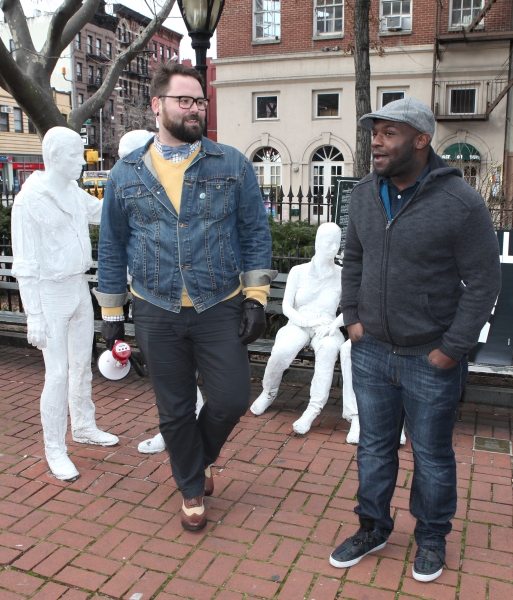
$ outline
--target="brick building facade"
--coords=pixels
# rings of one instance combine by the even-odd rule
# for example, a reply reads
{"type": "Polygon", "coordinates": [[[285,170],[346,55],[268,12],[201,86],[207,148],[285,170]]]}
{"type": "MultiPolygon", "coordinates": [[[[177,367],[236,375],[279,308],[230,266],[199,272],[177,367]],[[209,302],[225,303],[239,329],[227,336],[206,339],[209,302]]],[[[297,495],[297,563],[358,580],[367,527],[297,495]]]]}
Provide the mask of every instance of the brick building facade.
{"type": "MultiPolygon", "coordinates": [[[[311,189],[314,194],[324,194],[333,189],[337,176],[352,176],[356,133],[353,16],[352,3],[341,0],[227,0],[217,31],[216,89],[218,106],[218,140],[234,145],[251,158],[262,185],[282,185],[285,192],[311,189]]],[[[449,0],[442,6],[435,0],[372,0],[370,22],[371,60],[371,103],[373,110],[399,97],[417,97],[432,106],[438,120],[433,145],[436,152],[460,166],[469,182],[484,191],[491,181],[502,181],[510,155],[507,133],[508,90],[511,86],[512,0],[449,0]],[[484,7],[486,15],[477,23],[472,23],[484,7]]]]}

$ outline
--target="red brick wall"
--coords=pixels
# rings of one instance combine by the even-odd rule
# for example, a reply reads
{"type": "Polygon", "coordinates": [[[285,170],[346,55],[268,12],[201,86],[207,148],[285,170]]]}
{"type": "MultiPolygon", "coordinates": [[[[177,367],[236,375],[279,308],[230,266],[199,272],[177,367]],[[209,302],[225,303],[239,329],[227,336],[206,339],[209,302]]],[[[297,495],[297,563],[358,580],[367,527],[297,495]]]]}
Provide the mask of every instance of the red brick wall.
{"type": "MultiPolygon", "coordinates": [[[[326,46],[332,47],[337,45],[348,52],[353,44],[353,17],[352,2],[346,4],[344,12],[344,38],[336,38],[313,40],[313,10],[314,0],[281,0],[281,42],[276,44],[260,44],[252,45],[252,0],[227,0],[217,31],[217,53],[219,58],[319,51],[326,46]]],[[[380,36],[378,30],[379,0],[373,0],[370,30],[371,43],[385,48],[395,46],[426,44],[433,43],[435,28],[436,0],[412,0],[413,21],[412,26],[413,33],[408,35],[380,36]]],[[[485,19],[486,31],[507,30],[511,28],[512,0],[498,0],[485,19]]],[[[442,30],[447,31],[450,0],[446,0],[441,18],[442,30]]]]}

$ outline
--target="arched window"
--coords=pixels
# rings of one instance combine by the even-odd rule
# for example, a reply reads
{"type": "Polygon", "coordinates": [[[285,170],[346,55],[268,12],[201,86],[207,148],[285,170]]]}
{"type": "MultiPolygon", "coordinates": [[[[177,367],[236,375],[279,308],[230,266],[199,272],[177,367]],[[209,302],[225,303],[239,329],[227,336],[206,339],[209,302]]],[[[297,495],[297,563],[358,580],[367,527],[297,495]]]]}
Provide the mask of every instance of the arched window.
{"type": "Polygon", "coordinates": [[[337,178],[342,177],[343,175],[344,158],[341,152],[333,146],[323,146],[316,151],[312,157],[311,172],[311,185],[312,193],[318,198],[319,206],[314,205],[314,215],[323,214],[322,199],[326,197],[329,188],[333,196],[335,194],[337,178]]]}
{"type": "Polygon", "coordinates": [[[462,171],[463,177],[472,187],[476,188],[478,184],[478,172],[481,161],[481,156],[479,151],[472,145],[468,143],[454,143],[445,149],[442,155],[442,159],[446,161],[451,166],[459,167],[462,171]]]}
{"type": "Polygon", "coordinates": [[[281,186],[281,157],[279,152],[273,147],[261,147],[254,155],[252,161],[253,167],[260,186],[281,186]]]}

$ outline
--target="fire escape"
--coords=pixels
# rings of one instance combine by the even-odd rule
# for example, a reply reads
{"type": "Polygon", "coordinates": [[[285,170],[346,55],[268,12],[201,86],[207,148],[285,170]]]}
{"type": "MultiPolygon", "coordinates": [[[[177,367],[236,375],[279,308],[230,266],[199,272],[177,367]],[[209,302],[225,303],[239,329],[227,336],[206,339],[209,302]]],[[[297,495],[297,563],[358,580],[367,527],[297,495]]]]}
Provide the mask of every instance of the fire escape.
{"type": "MultiPolygon", "coordinates": [[[[462,11],[461,28],[457,29],[449,25],[448,2],[442,3],[442,0],[436,0],[436,25],[432,77],[432,108],[437,121],[488,121],[490,114],[507,94],[513,84],[511,65],[511,52],[513,41],[513,32],[510,25],[509,30],[486,30],[483,22],[484,18],[498,0],[485,0],[483,7],[472,17],[465,16],[462,11]],[[472,76],[472,59],[467,62],[469,77],[465,79],[450,78],[455,69],[445,68],[452,53],[450,51],[454,44],[467,44],[471,42],[495,42],[509,40],[510,44],[507,61],[503,64],[499,73],[492,77],[472,76]],[[463,21],[470,21],[469,25],[465,25],[463,21]]],[[[475,47],[468,47],[469,52],[475,47]]]]}

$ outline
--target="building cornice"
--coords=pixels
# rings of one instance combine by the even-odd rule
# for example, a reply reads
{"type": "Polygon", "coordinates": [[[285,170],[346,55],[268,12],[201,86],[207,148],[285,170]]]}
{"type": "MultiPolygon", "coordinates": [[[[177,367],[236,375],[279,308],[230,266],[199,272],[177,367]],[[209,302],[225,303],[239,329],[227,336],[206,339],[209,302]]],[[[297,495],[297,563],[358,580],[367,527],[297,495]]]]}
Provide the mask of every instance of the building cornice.
{"type": "MultiPolygon", "coordinates": [[[[216,65],[235,64],[239,64],[273,61],[293,61],[309,59],[339,59],[343,57],[352,58],[351,54],[345,54],[341,51],[331,52],[316,51],[312,52],[291,53],[277,54],[268,54],[245,56],[241,56],[226,58],[216,58],[212,63],[216,65]]],[[[409,46],[404,46],[387,48],[385,52],[385,59],[387,54],[404,53],[408,54],[428,52],[432,54],[434,48],[433,44],[425,44],[427,45],[409,46]]],[[[369,56],[378,56],[378,52],[372,49],[369,56]]]]}

